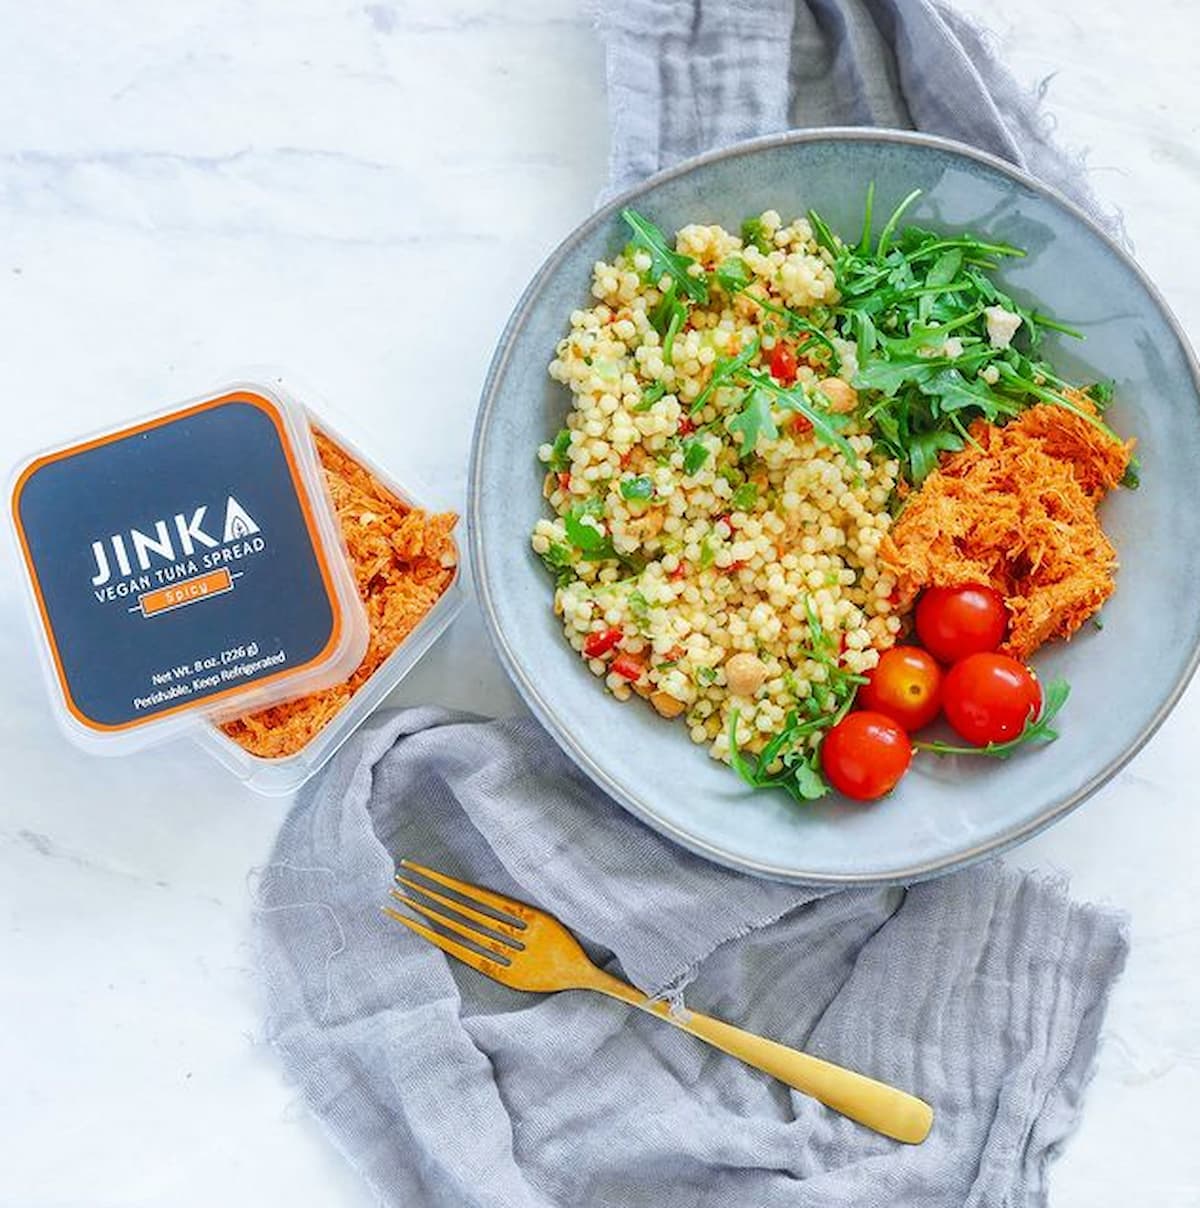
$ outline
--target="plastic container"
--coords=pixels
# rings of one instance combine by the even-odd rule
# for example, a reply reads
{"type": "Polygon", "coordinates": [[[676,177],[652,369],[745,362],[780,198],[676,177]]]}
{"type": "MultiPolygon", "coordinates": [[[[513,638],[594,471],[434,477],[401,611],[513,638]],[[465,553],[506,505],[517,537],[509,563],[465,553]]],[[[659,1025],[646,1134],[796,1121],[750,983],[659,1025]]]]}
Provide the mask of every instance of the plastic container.
{"type": "Polygon", "coordinates": [[[40,453],[19,465],[12,478],[10,519],[26,575],[31,615],[57,718],[70,739],[95,754],[118,754],[183,736],[192,737],[251,787],[266,794],[290,793],[312,775],[414,665],[462,607],[458,573],[430,611],[349,700],[301,750],[284,758],[266,759],[247,752],[217,728],[220,721],[341,683],[359,666],[368,645],[368,622],[313,441],[311,423],[407,504],[425,506],[321,416],[305,408],[279,377],[268,380],[244,380],[136,420],[40,453]]]}

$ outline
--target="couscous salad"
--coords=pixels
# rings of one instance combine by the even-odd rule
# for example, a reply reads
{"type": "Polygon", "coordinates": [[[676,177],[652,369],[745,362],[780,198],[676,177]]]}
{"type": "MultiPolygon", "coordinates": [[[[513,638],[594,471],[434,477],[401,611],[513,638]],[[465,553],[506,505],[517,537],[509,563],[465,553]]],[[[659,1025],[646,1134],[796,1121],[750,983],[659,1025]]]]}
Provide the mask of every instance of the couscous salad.
{"type": "Polygon", "coordinates": [[[814,212],[786,223],[775,210],[749,217],[736,234],[716,225],[685,225],[671,241],[644,215],[624,210],[631,239],[614,258],[594,265],[591,308],[575,310],[548,371],[572,396],[564,427],[538,449],[551,516],[537,522],[531,545],[555,577],[554,606],[571,646],[619,700],[641,697],[756,787],[781,787],[802,801],[838,791],[864,801],[891,791],[919,749],[1003,756],[1030,740],[1050,739],[1067,685],[1041,685],[1023,661],[1045,640],[1070,637],[1111,594],[1117,559],[1097,520],[1096,504],[1116,484],[1137,485],[1132,450],[1102,419],[1111,386],[1074,387],[1037,355],[1043,330],[1073,331],[1006,295],[990,274],[1020,249],[963,234],[943,235],[901,222],[916,193],[903,201],[875,236],[870,192],[860,237],[847,244],[814,212]],[[942,712],[964,745],[909,739],[942,712]]]}

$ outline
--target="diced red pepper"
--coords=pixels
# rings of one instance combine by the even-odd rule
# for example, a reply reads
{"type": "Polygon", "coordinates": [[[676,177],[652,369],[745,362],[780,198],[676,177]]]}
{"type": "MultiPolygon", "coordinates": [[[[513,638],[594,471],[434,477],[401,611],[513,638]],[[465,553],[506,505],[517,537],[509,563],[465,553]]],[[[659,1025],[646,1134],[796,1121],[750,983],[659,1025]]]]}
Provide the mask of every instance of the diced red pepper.
{"type": "Polygon", "coordinates": [[[559,471],[556,475],[559,487],[563,490],[569,491],[571,486],[571,475],[569,471],[559,471]]]}
{"type": "Polygon", "coordinates": [[[612,669],[615,673],[631,681],[638,681],[644,673],[646,664],[640,657],[623,651],[613,660],[612,669]]]}
{"type": "Polygon", "coordinates": [[[679,580],[684,578],[689,570],[689,564],[685,561],[681,560],[675,569],[668,574],[669,580],[679,580]]]}
{"type": "Polygon", "coordinates": [[[695,430],[695,425],[689,416],[685,415],[679,421],[677,428],[677,434],[681,436],[686,436],[692,434],[695,430]]]}
{"type": "Polygon", "coordinates": [[[772,351],[768,366],[771,376],[784,385],[790,385],[795,382],[798,370],[798,364],[796,354],[792,347],[783,341],[779,341],[772,351]]]}
{"type": "Polygon", "coordinates": [[[731,532],[735,527],[730,513],[724,513],[717,516],[714,521],[714,525],[717,523],[723,522],[730,528],[731,532]]]}
{"type": "Polygon", "coordinates": [[[729,567],[727,569],[727,573],[733,573],[743,568],[746,564],[744,560],[737,560],[730,563],[729,567]]]}
{"type": "Polygon", "coordinates": [[[591,633],[585,641],[584,650],[585,656],[590,659],[599,658],[613,650],[621,640],[624,632],[619,628],[611,628],[607,630],[591,633]]]}
{"type": "Polygon", "coordinates": [[[633,450],[631,449],[619,456],[619,467],[623,470],[628,468],[632,460],[633,450]]]}
{"type": "Polygon", "coordinates": [[[802,435],[809,433],[812,429],[812,423],[807,417],[801,414],[797,413],[792,418],[790,422],[791,429],[795,434],[802,435]]]}

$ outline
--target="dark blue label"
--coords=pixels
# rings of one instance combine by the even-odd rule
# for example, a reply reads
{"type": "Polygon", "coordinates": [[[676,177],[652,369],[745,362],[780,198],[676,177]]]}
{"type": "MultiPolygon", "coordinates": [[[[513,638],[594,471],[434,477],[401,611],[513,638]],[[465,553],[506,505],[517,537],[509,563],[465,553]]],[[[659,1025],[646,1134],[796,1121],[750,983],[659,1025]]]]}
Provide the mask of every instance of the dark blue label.
{"type": "Polygon", "coordinates": [[[318,542],[274,406],[248,395],[217,402],[45,461],[26,475],[18,489],[17,516],[70,707],[79,720],[95,728],[123,727],[313,662],[325,651],[335,633],[336,611],[323,572],[318,542]]]}

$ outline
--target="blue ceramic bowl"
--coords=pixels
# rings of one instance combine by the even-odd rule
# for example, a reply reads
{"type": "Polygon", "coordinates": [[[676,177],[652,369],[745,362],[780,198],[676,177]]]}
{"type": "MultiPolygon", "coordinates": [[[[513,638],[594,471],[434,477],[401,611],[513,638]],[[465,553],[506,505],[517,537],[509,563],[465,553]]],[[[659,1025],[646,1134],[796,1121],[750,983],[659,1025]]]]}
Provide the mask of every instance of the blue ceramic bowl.
{"type": "Polygon", "coordinates": [[[481,399],[470,474],[470,548],[484,615],[501,658],[534,713],[593,780],[643,821],[705,857],[759,875],[822,886],[907,881],[939,874],[1015,844],[1065,815],[1111,777],[1147,741],[1182,693],[1200,655],[1200,392],[1197,362],[1161,297],[1135,264],[1069,201],[997,159],[945,140],[898,132],[844,128],[773,136],[713,153],[664,172],[592,214],[546,261],[525,291],[501,339],[481,399]],[[535,448],[558,430],[569,407],[568,391],[548,378],[547,368],[573,308],[588,305],[591,264],[616,252],[628,240],[618,210],[632,204],[669,232],[692,220],[737,228],[744,216],[773,207],[787,218],[813,207],[845,235],[856,233],[869,181],[875,181],[878,215],[916,186],[924,193],[907,220],[948,232],[966,229],[1028,249],[1029,257],[1005,267],[1003,279],[1014,295],[1073,323],[1087,340],[1055,339],[1048,358],[1079,381],[1113,377],[1118,389],[1110,417],[1118,431],[1137,436],[1143,469],[1140,491],[1117,491],[1103,504],[1103,521],[1121,556],[1118,591],[1103,611],[1103,632],[1088,624],[1071,643],[1048,646],[1035,660],[1042,678],[1063,675],[1073,685],[1057,742],[1005,761],[921,756],[893,796],[867,807],[832,798],[802,808],[781,792],[753,791],[643,704],[616,702],[567,645],[551,609],[552,583],[528,544],[532,526],[544,512],[535,448]]]}

